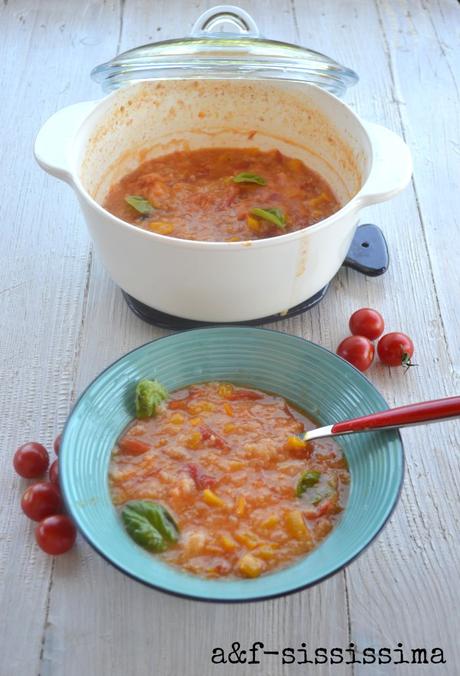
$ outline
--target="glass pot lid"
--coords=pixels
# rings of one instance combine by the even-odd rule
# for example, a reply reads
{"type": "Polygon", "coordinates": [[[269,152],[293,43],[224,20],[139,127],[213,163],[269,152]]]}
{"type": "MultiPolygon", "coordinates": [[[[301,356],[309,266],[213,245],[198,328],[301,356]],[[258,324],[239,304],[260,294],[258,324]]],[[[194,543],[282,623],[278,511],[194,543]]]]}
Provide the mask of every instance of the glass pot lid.
{"type": "Polygon", "coordinates": [[[347,88],[359,81],[357,74],[323,54],[297,45],[263,38],[253,18],[243,9],[229,5],[219,5],[204,12],[196,21],[189,37],[180,38],[143,45],[118,55],[111,60],[94,68],[90,76],[107,92],[140,80],[185,79],[281,79],[315,84],[338,96],[343,95],[347,88]]]}

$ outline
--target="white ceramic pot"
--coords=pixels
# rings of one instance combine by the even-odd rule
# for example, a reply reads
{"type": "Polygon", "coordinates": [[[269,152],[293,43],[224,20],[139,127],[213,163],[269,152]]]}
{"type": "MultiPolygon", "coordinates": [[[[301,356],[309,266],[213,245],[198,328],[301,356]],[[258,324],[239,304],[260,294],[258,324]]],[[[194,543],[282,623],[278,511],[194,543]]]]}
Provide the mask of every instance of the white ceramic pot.
{"type": "Polygon", "coordinates": [[[250,320],[285,311],[314,295],[332,279],[344,261],[363,207],[392,198],[409,183],[412,168],[409,150],[400,137],[381,126],[362,121],[344,102],[313,84],[285,81],[238,79],[179,79],[158,81],[148,80],[126,86],[98,101],[79,103],[58,111],[44,125],[36,138],[35,155],[43,169],[70,184],[78,198],[97,252],[113,280],[130,295],[149,306],[179,317],[210,322],[230,322],[250,320]],[[343,206],[336,214],[304,230],[262,240],[226,243],[181,240],[142,230],[115,217],[101,206],[111,184],[145,160],[176,150],[212,146],[274,148],[303,161],[327,179],[343,206]]]}

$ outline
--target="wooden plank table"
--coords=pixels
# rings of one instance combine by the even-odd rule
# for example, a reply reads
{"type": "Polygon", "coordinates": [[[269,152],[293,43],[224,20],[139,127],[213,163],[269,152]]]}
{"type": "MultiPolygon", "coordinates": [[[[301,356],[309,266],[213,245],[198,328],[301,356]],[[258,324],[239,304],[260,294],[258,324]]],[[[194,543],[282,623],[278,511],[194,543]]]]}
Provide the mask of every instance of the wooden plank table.
{"type": "MultiPolygon", "coordinates": [[[[437,673],[460,674],[459,621],[459,460],[460,430],[458,422],[404,431],[407,467],[402,497],[390,523],[375,543],[350,567],[314,588],[283,599],[248,605],[212,605],[178,599],[146,589],[109,566],[80,539],[72,553],[53,561],[35,547],[32,523],[22,516],[18,503],[23,484],[11,471],[13,449],[29,438],[50,442],[62,426],[74,398],[101,369],[128,350],[165,333],[135,319],[94,255],[76,200],[66,187],[44,174],[32,160],[34,134],[49,114],[70,103],[100,96],[99,88],[89,79],[89,69],[118,52],[145,42],[183,35],[210,2],[179,0],[104,0],[4,0],[0,7],[1,144],[0,387],[0,510],[0,676],[119,676],[245,674],[270,676],[299,673],[336,675],[437,673]],[[268,655],[259,665],[212,665],[211,648],[237,641],[246,645],[259,640],[274,650],[306,643],[309,649],[347,647],[350,640],[359,647],[443,648],[447,663],[439,666],[373,665],[284,666],[268,655]]],[[[306,315],[271,326],[301,336],[333,349],[347,331],[347,317],[355,308],[368,305],[382,310],[389,328],[406,330],[415,340],[419,367],[406,374],[377,365],[368,375],[392,405],[460,392],[459,71],[460,8],[456,0],[243,0],[240,4],[253,14],[265,36],[302,43],[332,56],[360,73],[361,83],[347,94],[347,102],[365,118],[381,123],[404,135],[412,150],[415,168],[412,184],[398,199],[368,210],[365,219],[383,226],[392,255],[389,273],[375,280],[342,269],[325,300],[306,315]]]]}

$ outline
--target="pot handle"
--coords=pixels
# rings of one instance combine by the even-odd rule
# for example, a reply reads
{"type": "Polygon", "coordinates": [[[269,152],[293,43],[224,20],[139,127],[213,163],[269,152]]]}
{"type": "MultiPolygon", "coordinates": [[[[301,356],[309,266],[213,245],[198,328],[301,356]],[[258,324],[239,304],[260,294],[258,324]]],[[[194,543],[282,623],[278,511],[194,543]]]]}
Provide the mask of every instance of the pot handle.
{"type": "Polygon", "coordinates": [[[54,113],[42,126],[36,138],[34,148],[34,154],[38,163],[45,171],[54,176],[69,183],[72,183],[72,176],[69,158],[69,151],[70,145],[83,121],[96,105],[98,101],[85,101],[68,106],[54,113]]]}
{"type": "Polygon", "coordinates": [[[361,203],[361,207],[385,201],[395,196],[407,186],[411,178],[413,166],[410,150],[402,138],[391,130],[375,123],[365,122],[364,126],[368,134],[372,146],[373,158],[373,164],[371,172],[363,187],[357,197],[357,201],[361,203]]]}

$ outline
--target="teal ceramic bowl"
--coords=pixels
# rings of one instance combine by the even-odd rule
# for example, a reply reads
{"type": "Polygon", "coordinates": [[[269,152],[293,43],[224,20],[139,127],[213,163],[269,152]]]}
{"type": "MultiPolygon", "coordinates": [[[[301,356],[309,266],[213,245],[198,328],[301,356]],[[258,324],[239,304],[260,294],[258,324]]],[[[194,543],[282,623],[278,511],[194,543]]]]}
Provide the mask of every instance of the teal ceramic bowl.
{"type": "Polygon", "coordinates": [[[325,349],[303,339],[270,330],[234,327],[217,327],[178,333],[149,343],[125,355],[99,375],[79,398],[66,424],[60,451],[60,482],[67,508],[83,536],[106,560],[131,577],[154,588],[177,595],[210,601],[254,601],[284,595],[312,585],[337,572],[361,553],[383,528],[398,500],[403,477],[403,450],[399,433],[394,431],[353,435],[341,438],[351,472],[351,489],[348,504],[338,525],[319,547],[299,562],[284,569],[252,580],[206,580],[174,569],[136,545],[125,532],[110,499],[107,474],[111,451],[118,437],[134,416],[133,404],[135,384],[140,378],[158,378],[170,391],[200,381],[225,380],[278,393],[308,412],[322,424],[326,424],[388,408],[384,399],[366,378],[346,362],[325,349]]]}

